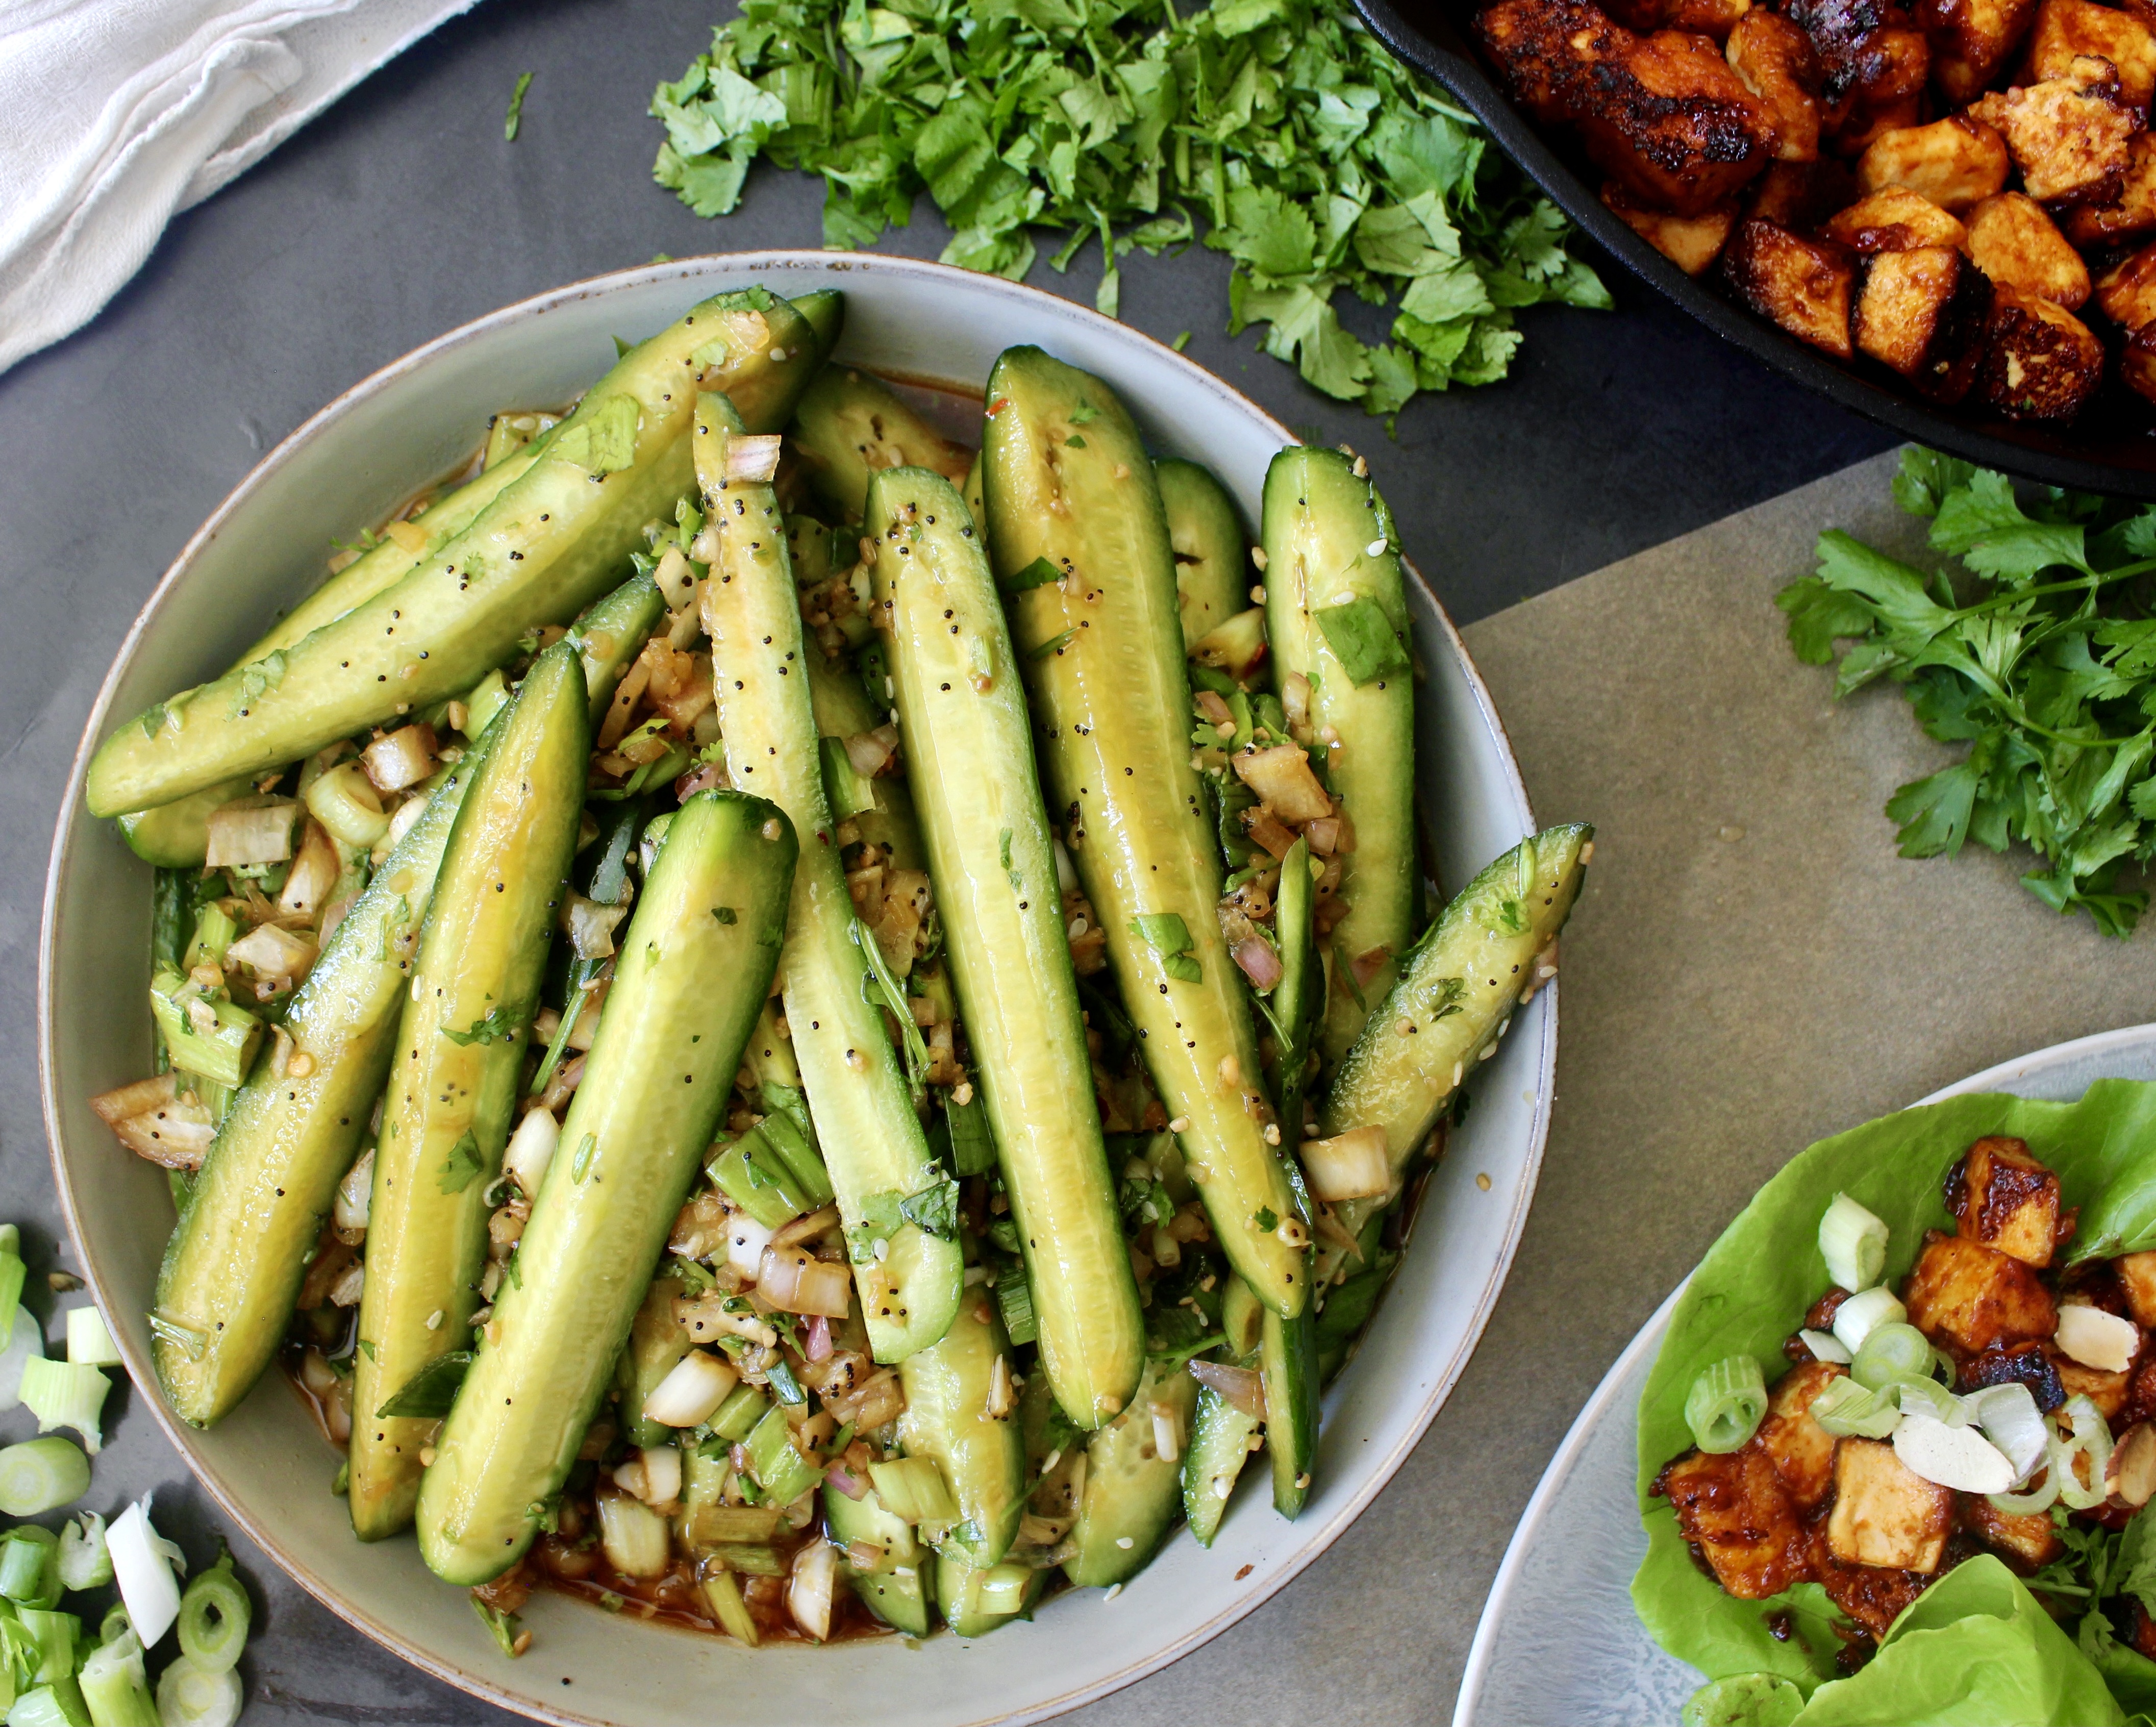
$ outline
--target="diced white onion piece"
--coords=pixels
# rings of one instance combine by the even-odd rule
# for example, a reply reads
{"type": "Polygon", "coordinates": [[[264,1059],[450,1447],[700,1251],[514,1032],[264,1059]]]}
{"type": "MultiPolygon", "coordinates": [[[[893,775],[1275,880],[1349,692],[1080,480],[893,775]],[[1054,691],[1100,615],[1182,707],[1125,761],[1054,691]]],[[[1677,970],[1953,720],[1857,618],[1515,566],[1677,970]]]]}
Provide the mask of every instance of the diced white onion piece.
{"type": "Polygon", "coordinates": [[[645,1418],[666,1426],[694,1427],[706,1421],[738,1383],[738,1375],[730,1364],[706,1351],[693,1350],[683,1357],[647,1396],[642,1411],[645,1418]]]}
{"type": "Polygon", "coordinates": [[[371,1193],[375,1154],[372,1149],[357,1160],[339,1183],[333,1206],[332,1216],[335,1227],[346,1231],[362,1231],[367,1226],[371,1208],[371,1193]]]}
{"type": "Polygon", "coordinates": [[[1962,1400],[1985,1437],[2007,1457],[2015,1472],[2015,1483],[2023,1483],[2045,1462],[2048,1455],[2051,1430],[2026,1385],[2014,1383],[1987,1387],[1962,1400]]]}
{"type": "Polygon", "coordinates": [[[1285,717],[1291,727],[1299,727],[1308,723],[1310,701],[1313,688],[1304,672],[1290,672],[1282,681],[1281,692],[1285,717]]]}
{"type": "Polygon", "coordinates": [[[150,1498],[127,1506],[110,1524],[106,1539],[117,1585],[132,1628],[147,1649],[155,1647],[177,1622],[181,1595],[164,1541],[149,1522],[150,1498]]]}
{"type": "Polygon", "coordinates": [[[1188,1365],[1191,1375],[1247,1416],[1261,1421],[1265,1419],[1265,1403],[1261,1375],[1254,1370],[1194,1359],[1188,1365]]]}
{"type": "Polygon", "coordinates": [[[1816,1360],[1836,1365],[1847,1365],[1853,1360],[1853,1353],[1830,1333],[1804,1328],[1798,1334],[1816,1360]]]}
{"type": "Polygon", "coordinates": [[[726,478],[760,484],[770,482],[774,476],[783,440],[778,434],[736,434],[729,436],[726,441],[726,478]]]}
{"type": "Polygon", "coordinates": [[[1883,1221],[1845,1194],[1837,1192],[1819,1225],[1818,1244],[1833,1283],[1853,1294],[1876,1285],[1883,1277],[1889,1231],[1883,1221]]]}
{"type": "Polygon", "coordinates": [[[2129,1368],[2140,1344],[2140,1329],[2129,1320],[2087,1304],[2071,1303],[2061,1306],[2053,1341],[2063,1353],[2079,1364],[2104,1372],[2119,1372],[2129,1368]]]}
{"type": "Polygon", "coordinates": [[[559,1125],[551,1111],[542,1107],[534,1107],[526,1113],[507,1144],[503,1168],[528,1198],[536,1198],[544,1174],[557,1148],[560,1136],[559,1125]]]}
{"type": "Polygon", "coordinates": [[[424,780],[434,773],[437,762],[436,739],[430,726],[408,724],[376,740],[362,753],[360,760],[368,779],[381,791],[401,790],[424,780]]]}
{"type": "Polygon", "coordinates": [[[788,1594],[788,1610],[800,1629],[819,1642],[829,1637],[838,1567],[836,1553],[828,1543],[819,1539],[808,1542],[796,1555],[788,1594]]]}
{"type": "Polygon", "coordinates": [[[66,1316],[67,1359],[70,1363],[102,1368],[121,1365],[122,1357],[100,1313],[95,1306],[85,1305],[68,1310],[66,1316]]]}
{"type": "Polygon", "coordinates": [[[207,819],[208,846],[206,861],[207,867],[245,866],[282,861],[292,856],[292,833],[300,804],[290,799],[242,799],[212,812],[207,819]]]}
{"type": "Polygon", "coordinates": [[[852,1285],[851,1272],[844,1263],[821,1261],[801,1250],[773,1247],[766,1249],[759,1266],[758,1282],[762,1298],[772,1307],[785,1312],[842,1318],[848,1313],[852,1285]]]}
{"type": "Polygon", "coordinates": [[[1163,1462],[1172,1462],[1178,1460],[1181,1453],[1181,1434],[1178,1417],[1172,1410],[1164,1411],[1157,1405],[1152,1411],[1152,1418],[1156,1455],[1163,1462]]]}
{"type": "Polygon", "coordinates": [[[44,1359],[44,1340],[41,1328],[34,1316],[18,1306],[15,1312],[11,1337],[4,1350],[0,1350],[0,1413],[18,1406],[24,1364],[32,1359],[44,1359]]]}
{"type": "Polygon", "coordinates": [[[2009,1491],[2016,1478],[2014,1464],[1974,1426],[1951,1426],[1924,1413],[1907,1412],[1894,1431],[1893,1444],[1897,1458],[1910,1470],[1924,1479],[1958,1491],[1986,1494],[2009,1491]]]}
{"type": "Polygon", "coordinates": [[[653,1505],[664,1505],[679,1499],[681,1491],[683,1471],[681,1451],[673,1446],[644,1447],[640,1453],[644,1484],[642,1498],[653,1505]]]}
{"type": "Polygon", "coordinates": [[[615,1493],[602,1493],[597,1502],[602,1546],[608,1563],[627,1577],[643,1579],[662,1575],[671,1564],[670,1536],[666,1521],[641,1500],[615,1493]]]}
{"type": "Polygon", "coordinates": [[[300,977],[310,969],[316,955],[316,944],[274,924],[264,923],[231,943],[227,949],[227,961],[240,963],[261,977],[281,979],[300,977]]]}
{"type": "Polygon", "coordinates": [[[1381,1126],[1358,1128],[1332,1138],[1303,1141],[1299,1149],[1312,1195],[1329,1203],[1385,1195],[1390,1192],[1392,1183],[1386,1132],[1381,1126]]]}
{"type": "Polygon", "coordinates": [[[727,1217],[727,1263],[744,1277],[753,1282],[760,1273],[762,1256],[775,1231],[761,1225],[744,1212],[732,1212],[727,1217]]]}
{"type": "Polygon", "coordinates": [[[898,738],[894,727],[886,725],[844,738],[844,749],[856,775],[871,779],[881,773],[896,753],[898,738]]]}
{"type": "Polygon", "coordinates": [[[1283,974],[1283,965],[1278,953],[1270,943],[1255,933],[1233,944],[1230,955],[1254,987],[1264,990],[1277,985],[1283,974]]]}
{"type": "Polygon", "coordinates": [[[1293,743],[1281,743],[1264,748],[1245,751],[1230,758],[1237,774],[1279,820],[1291,825],[1332,815],[1335,806],[1310,768],[1306,753],[1293,743]]]}
{"type": "Polygon", "coordinates": [[[1057,872],[1059,893],[1066,894],[1077,891],[1080,886],[1073,862],[1061,840],[1058,839],[1052,840],[1057,872]]]}
{"type": "Polygon", "coordinates": [[[244,1687],[236,1668],[211,1673],[183,1655],[173,1660],[160,1677],[157,1689],[157,1708],[161,1727],[233,1727],[239,1718],[244,1704],[244,1687]]]}
{"type": "Polygon", "coordinates": [[[424,813],[429,799],[426,795],[415,795],[399,805],[391,817],[382,839],[376,851],[393,850],[399,844],[424,813]]]}
{"type": "Polygon", "coordinates": [[[606,905],[572,891],[567,895],[562,919],[578,958],[588,960],[604,959],[614,953],[613,932],[628,913],[628,904],[606,905]]]}
{"type": "Polygon", "coordinates": [[[1902,1323],[1907,1317],[1904,1304],[1882,1285],[1854,1294],[1842,1303],[1835,1312],[1831,1328],[1834,1336],[1854,1355],[1872,1329],[1881,1323],[1902,1323]]]}
{"type": "Polygon", "coordinates": [[[305,823],[302,841],[291,865],[277,903],[280,912],[311,919],[335,890],[341,876],[341,865],[327,832],[318,821],[311,819],[305,823]]]}
{"type": "Polygon", "coordinates": [[[391,824],[373,785],[357,761],[347,761],[329,769],[311,782],[303,794],[310,812],[335,839],[350,846],[371,850],[386,834],[391,824]]]}

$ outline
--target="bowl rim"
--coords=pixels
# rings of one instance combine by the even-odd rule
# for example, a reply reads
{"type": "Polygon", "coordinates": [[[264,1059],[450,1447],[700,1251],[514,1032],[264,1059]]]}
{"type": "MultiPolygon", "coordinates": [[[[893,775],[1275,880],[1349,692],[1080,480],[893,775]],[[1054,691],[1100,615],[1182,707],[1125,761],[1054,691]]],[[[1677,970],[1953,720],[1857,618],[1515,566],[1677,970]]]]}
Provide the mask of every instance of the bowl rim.
{"type": "MultiPolygon", "coordinates": [[[[1108,328],[1262,423],[1285,448],[1304,440],[1219,376],[1146,332],[1045,290],[934,262],[892,254],[773,249],[691,255],[593,275],[516,301],[445,332],[352,383],[269,450],[187,539],[137,612],[101,681],[70,765],[49,857],[38,933],[35,1010],[40,1103],[64,1223],[81,1260],[90,1296],[110,1320],[97,1248],[85,1236],[66,1143],[54,1054],[59,895],[78,841],[96,825],[81,804],[87,766],[107,730],[116,689],[142,644],[203,550],[279,470],[357,408],[452,351],[566,305],[669,279],[690,285],[710,274],[877,271],[1031,301],[1046,315],[1108,328]]],[[[1323,1524],[1313,1525],[1287,1556],[1240,1582],[1225,1579],[1220,1610],[1166,1647],[1148,1651],[1050,1699],[968,1718],[966,1727],[1044,1721],[1135,1683],[1208,1642],[1270,1601],[1332,1546],[1392,1479],[1445,1405],[1478,1344],[1507,1279],[1537,1185],[1550,1127],[1559,1018],[1558,980],[1551,979],[1534,1061],[1535,1090],[1518,1184],[1501,1227],[1496,1255],[1452,1355],[1442,1363],[1397,1442],[1384,1453],[1358,1457],[1358,1486],[1323,1524]]],[[[383,1648],[456,1689],[524,1716],[572,1727],[611,1727],[607,1718],[537,1701],[396,1632],[316,1574],[303,1554],[246,1509],[242,1493],[195,1448],[196,1431],[172,1412],[129,1328],[110,1327],[129,1374],[174,1450],[228,1518],[311,1597],[383,1648]]],[[[1486,683],[1442,602],[1412,560],[1402,558],[1460,670],[1475,708],[1497,747],[1502,787],[1528,833],[1535,819],[1512,743],[1486,683]]],[[[679,1635],[701,1638],[712,1634],[666,1625],[679,1635]]]]}
{"type": "MultiPolygon", "coordinates": [[[[1971,419],[1897,391],[1852,368],[1840,365],[1684,273],[1604,205],[1589,184],[1513,103],[1450,26],[1440,35],[1404,13],[1394,0],[1353,0],[1369,30],[1396,58],[1435,80],[1481,123],[1505,152],[1573,223],[1632,273],[1717,335],[1773,369],[1886,429],[1965,460],[2059,486],[2146,500],[2156,499],[2156,438],[2148,441],[2148,460],[2143,466],[2074,453],[2068,436],[2034,426],[2018,429],[2012,422],[1971,419]]],[[[1414,0],[1418,10],[1433,10],[1438,0],[1414,0]]]]}

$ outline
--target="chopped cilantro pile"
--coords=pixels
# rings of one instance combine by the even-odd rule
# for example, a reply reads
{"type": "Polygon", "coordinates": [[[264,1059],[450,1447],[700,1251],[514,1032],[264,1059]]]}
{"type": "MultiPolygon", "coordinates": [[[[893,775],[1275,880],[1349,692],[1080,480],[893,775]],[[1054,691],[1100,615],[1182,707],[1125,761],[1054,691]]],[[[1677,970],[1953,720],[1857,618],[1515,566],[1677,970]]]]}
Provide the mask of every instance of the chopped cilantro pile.
{"type": "Polygon", "coordinates": [[[1842,696],[1884,676],[1902,686],[1923,729],[1938,741],[1969,746],[1961,762],[1897,789],[1885,810],[1900,826],[1902,856],[1953,855],[1969,839],[1999,852],[2018,838],[2047,866],[2021,877],[2032,893],[2061,913],[2086,912],[2106,935],[2129,934],[2148,903],[2146,888],[2134,885],[2156,851],[2156,507],[2046,488],[2020,498],[2006,476],[1922,450],[1905,450],[1893,494],[1903,510],[1931,519],[1930,546],[1961,559],[1967,576],[1928,575],[1834,531],[1819,539],[1819,573],[1791,583],[1779,597],[1798,657],[1814,665],[1838,661],[1835,692],[1842,696]]]}
{"type": "Polygon", "coordinates": [[[1265,347],[1327,394],[1393,414],[1419,390],[1488,383],[1504,376],[1519,341],[1513,309],[1547,300],[1605,308],[1610,298],[1593,270],[1566,252],[1567,222],[1496,152],[1476,123],[1369,37],[1344,0],[1227,0],[1180,18],[1171,0],[906,0],[889,9],[853,0],[747,0],[680,81],[659,85],[650,111],[666,127],[654,176],[706,217],[735,210],[756,157],[825,177],[824,244],[841,249],[870,247],[927,192],[955,231],[943,260],[1019,280],[1035,260],[1035,229],[1063,237],[1050,261],[1060,271],[1095,238],[1106,263],[1096,303],[1112,316],[1119,306],[1119,260],[1136,248],[1154,256],[1197,239],[1233,257],[1229,331],[1267,324],[1265,347]],[[1377,306],[1397,306],[1388,342],[1368,344],[1342,326],[1333,301],[1342,289],[1377,306]]]}

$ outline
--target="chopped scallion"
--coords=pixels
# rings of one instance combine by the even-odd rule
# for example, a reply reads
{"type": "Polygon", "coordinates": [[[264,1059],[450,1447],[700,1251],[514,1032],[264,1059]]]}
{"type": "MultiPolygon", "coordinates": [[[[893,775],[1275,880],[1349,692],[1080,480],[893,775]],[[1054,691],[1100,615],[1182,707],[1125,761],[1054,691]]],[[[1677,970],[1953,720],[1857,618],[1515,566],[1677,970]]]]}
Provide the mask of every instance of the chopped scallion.
{"type": "Polygon", "coordinates": [[[68,1310],[65,1317],[68,1362],[97,1368],[122,1365],[122,1357],[100,1312],[94,1306],[83,1306],[68,1310]]]}
{"type": "Polygon", "coordinates": [[[1818,1236],[1819,1246],[1833,1283],[1853,1294],[1877,1285],[1883,1276],[1890,1231],[1883,1221],[1845,1194],[1837,1193],[1820,1221],[1818,1236]]]}
{"type": "Polygon", "coordinates": [[[100,1369],[80,1364],[33,1359],[24,1362],[20,1388],[21,1401],[37,1416],[41,1433],[59,1426],[72,1427],[80,1434],[88,1452],[94,1457],[101,1447],[100,1412],[110,1384],[100,1369]]]}
{"type": "Polygon", "coordinates": [[[178,1639],[184,1655],[205,1673],[220,1673],[234,1665],[245,1645],[251,1622],[251,1601],[234,1571],[228,1552],[217,1564],[192,1580],[182,1596],[177,1623],[178,1639]]]}
{"type": "Polygon", "coordinates": [[[89,1491],[91,1468],[82,1450],[64,1438],[55,1436],[13,1445],[0,1451],[0,1513],[18,1518],[37,1516],[71,1503],[89,1491]]]}
{"type": "Polygon", "coordinates": [[[1762,1370],[1755,1357],[1738,1354],[1716,1363],[1699,1374],[1688,1394],[1685,1409],[1686,1421],[1700,1450],[1713,1454],[1737,1451],[1751,1438],[1766,1414],[1767,1397],[1762,1370]]]}

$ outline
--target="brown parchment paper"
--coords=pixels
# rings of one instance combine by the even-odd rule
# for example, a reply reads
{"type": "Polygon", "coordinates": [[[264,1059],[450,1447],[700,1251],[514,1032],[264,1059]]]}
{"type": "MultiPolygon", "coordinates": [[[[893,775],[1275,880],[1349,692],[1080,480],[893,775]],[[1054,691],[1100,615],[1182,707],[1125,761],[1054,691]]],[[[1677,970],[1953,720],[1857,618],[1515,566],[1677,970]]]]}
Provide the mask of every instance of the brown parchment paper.
{"type": "Polygon", "coordinates": [[[1875,690],[1835,704],[1829,672],[1796,662],[1772,599],[1782,584],[1811,568],[1814,539],[1830,526],[1921,560],[1923,527],[1892,504],[1889,455],[1531,599],[1465,632],[1512,738],[1539,820],[1592,820],[1599,834],[1589,882],[1563,941],[1558,1093],[1540,1189],[1507,1288],[1474,1360],[1419,1449],[1370,1509],[1327,1555],[1260,1612],[1167,1672],[1080,1714],[1087,1722],[1281,1724],[1342,1714],[1362,1727],[1447,1721],[1474,1627],[1514,1523],[1576,1411],[1625,1342],[1765,1179],[1804,1145],[1998,1061],[2058,1041],[2156,1018],[2156,926],[2122,943],[2045,909],[2017,881],[2030,854],[1969,849],[1956,861],[1902,861],[1881,807],[1897,786],[1953,758],[1919,733],[1898,691],[1875,690]]]}

